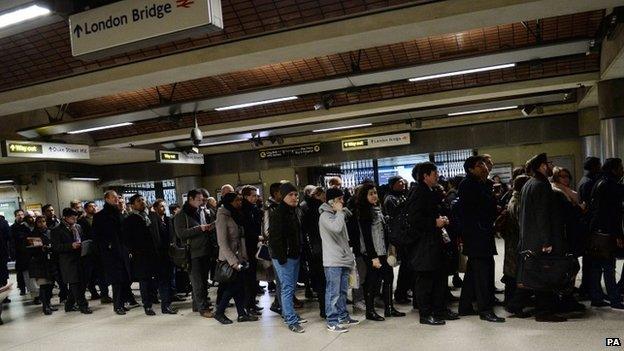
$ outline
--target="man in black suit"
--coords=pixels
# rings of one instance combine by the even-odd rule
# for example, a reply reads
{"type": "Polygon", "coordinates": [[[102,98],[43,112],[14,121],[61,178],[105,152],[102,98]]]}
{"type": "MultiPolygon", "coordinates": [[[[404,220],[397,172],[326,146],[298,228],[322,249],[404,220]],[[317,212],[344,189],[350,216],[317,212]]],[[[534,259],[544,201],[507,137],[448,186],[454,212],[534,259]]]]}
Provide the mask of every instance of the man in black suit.
{"type": "Polygon", "coordinates": [[[83,233],[82,237],[83,241],[92,240],[91,244],[94,249],[86,256],[83,257],[83,273],[87,287],[91,294],[91,300],[101,299],[102,303],[112,303],[112,301],[108,295],[108,287],[105,283],[102,276],[100,257],[94,241],[95,239],[93,231],[93,219],[97,209],[95,202],[87,202],[84,206],[84,215],[81,216],[78,221],[83,233]],[[101,295],[96,291],[96,284],[99,286],[101,295]]]}
{"type": "Polygon", "coordinates": [[[454,320],[459,319],[458,315],[447,308],[446,301],[446,294],[447,276],[444,263],[443,244],[451,241],[444,228],[449,222],[448,218],[440,214],[440,198],[436,196],[434,189],[438,183],[438,176],[437,167],[432,162],[425,162],[415,166],[413,173],[418,184],[411,196],[409,202],[409,217],[411,222],[412,234],[416,239],[416,243],[412,248],[410,264],[416,276],[414,294],[419,310],[421,324],[438,325],[444,325],[446,320],[454,320]]]}
{"type": "Polygon", "coordinates": [[[82,314],[90,314],[93,312],[88,308],[88,303],[84,295],[85,287],[81,275],[81,230],[80,226],[76,224],[78,215],[76,211],[70,208],[65,208],[62,213],[63,219],[51,232],[52,250],[58,254],[60,271],[64,282],[69,285],[69,294],[65,304],[65,312],[70,312],[75,311],[76,302],[82,314]]]}
{"type": "Polygon", "coordinates": [[[483,156],[471,156],[465,161],[464,166],[467,176],[459,185],[458,194],[459,215],[461,222],[461,232],[464,244],[463,253],[468,256],[467,269],[461,294],[459,308],[459,315],[476,315],[472,305],[473,299],[477,300],[478,313],[481,319],[491,322],[502,322],[506,320],[497,316],[493,313],[494,291],[493,283],[494,277],[494,260],[493,256],[497,254],[495,245],[493,225],[497,214],[497,205],[491,187],[486,180],[489,172],[483,156]]]}
{"type": "Polygon", "coordinates": [[[176,314],[177,310],[171,307],[173,288],[172,279],[174,270],[174,266],[169,254],[169,247],[174,243],[175,235],[172,221],[170,217],[166,216],[166,210],[167,206],[164,200],[158,198],[152,206],[153,210],[150,214],[151,228],[156,250],[156,272],[158,284],[158,288],[161,300],[161,310],[163,314],[176,314]]]}

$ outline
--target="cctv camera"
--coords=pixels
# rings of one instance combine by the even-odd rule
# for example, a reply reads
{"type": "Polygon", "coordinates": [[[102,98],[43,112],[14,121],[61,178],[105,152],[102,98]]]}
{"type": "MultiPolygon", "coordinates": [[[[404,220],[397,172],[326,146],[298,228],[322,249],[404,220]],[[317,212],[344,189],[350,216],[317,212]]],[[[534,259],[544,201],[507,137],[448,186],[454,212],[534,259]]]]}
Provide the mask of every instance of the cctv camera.
{"type": "Polygon", "coordinates": [[[190,136],[192,141],[194,145],[198,146],[202,141],[203,140],[203,136],[201,130],[197,127],[196,127],[191,130],[191,134],[190,136]]]}

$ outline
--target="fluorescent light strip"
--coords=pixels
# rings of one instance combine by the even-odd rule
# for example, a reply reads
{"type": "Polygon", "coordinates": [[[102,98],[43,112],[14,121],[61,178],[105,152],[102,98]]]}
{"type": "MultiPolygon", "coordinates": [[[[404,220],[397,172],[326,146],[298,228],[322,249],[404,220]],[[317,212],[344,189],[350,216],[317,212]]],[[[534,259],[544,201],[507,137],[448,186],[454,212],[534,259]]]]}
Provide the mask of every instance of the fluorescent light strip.
{"type": "Polygon", "coordinates": [[[0,15],[0,28],[6,27],[22,22],[26,21],[42,16],[50,14],[52,12],[48,9],[40,6],[32,5],[27,7],[14,10],[0,15]]]}
{"type": "Polygon", "coordinates": [[[132,125],[134,123],[130,122],[125,122],[123,123],[115,124],[106,126],[96,127],[79,130],[67,132],[67,134],[77,134],[95,131],[120,127],[132,125]]]}
{"type": "Polygon", "coordinates": [[[215,108],[216,111],[224,111],[228,110],[244,108],[249,107],[261,105],[274,103],[286,101],[295,100],[299,98],[296,96],[291,96],[289,97],[285,97],[255,102],[245,103],[241,104],[215,108]]]}
{"type": "Polygon", "coordinates": [[[101,180],[99,178],[85,177],[73,177],[69,179],[71,180],[78,181],[97,181],[101,180]]]}
{"type": "Polygon", "coordinates": [[[244,142],[249,140],[247,139],[239,139],[235,140],[230,140],[214,142],[203,143],[198,145],[199,147],[210,146],[220,145],[233,143],[244,142]]]}
{"type": "Polygon", "coordinates": [[[324,132],[331,131],[348,129],[352,129],[357,128],[370,126],[373,124],[371,123],[365,123],[367,124],[363,124],[348,126],[339,127],[329,128],[323,129],[313,130],[314,133],[324,132]]]}
{"type": "Polygon", "coordinates": [[[411,78],[409,80],[410,82],[414,82],[427,80],[446,77],[454,76],[473,73],[496,70],[507,68],[515,67],[516,65],[515,63],[506,64],[479,68],[458,71],[438,74],[426,76],[411,78]]]}
{"type": "Polygon", "coordinates": [[[458,112],[452,113],[448,113],[448,116],[455,116],[471,114],[481,113],[499,111],[507,110],[516,109],[519,107],[517,106],[505,106],[507,107],[502,107],[485,109],[468,111],[458,112]]]}
{"type": "Polygon", "coordinates": [[[0,180],[0,184],[12,184],[15,182],[12,180],[0,180]]]}

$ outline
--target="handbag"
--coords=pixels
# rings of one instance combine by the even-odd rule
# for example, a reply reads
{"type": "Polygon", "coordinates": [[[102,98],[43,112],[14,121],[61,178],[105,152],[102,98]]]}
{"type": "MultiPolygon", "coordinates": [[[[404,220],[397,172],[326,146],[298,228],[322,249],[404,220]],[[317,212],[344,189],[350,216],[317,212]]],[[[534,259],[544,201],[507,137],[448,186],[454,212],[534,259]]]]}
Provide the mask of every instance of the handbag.
{"type": "Polygon", "coordinates": [[[594,232],[590,236],[587,251],[587,253],[590,257],[598,259],[612,259],[615,252],[616,246],[615,237],[599,230],[594,232]]]}
{"type": "Polygon", "coordinates": [[[520,260],[517,273],[517,284],[518,288],[535,290],[536,291],[553,291],[557,292],[569,290],[573,288],[575,279],[580,267],[578,260],[572,255],[560,256],[556,256],[548,254],[536,254],[529,250],[520,252],[519,259],[520,260]]]}
{"type": "Polygon", "coordinates": [[[256,254],[256,258],[259,260],[267,261],[271,262],[271,258],[269,250],[268,245],[264,244],[261,244],[258,249],[257,253],[256,254]]]}
{"type": "Polygon", "coordinates": [[[215,275],[214,280],[220,283],[227,283],[232,281],[235,273],[234,269],[227,261],[223,261],[217,260],[215,271],[215,275]]]}
{"type": "Polygon", "coordinates": [[[174,265],[179,268],[185,271],[190,271],[190,264],[191,260],[190,253],[190,246],[188,242],[184,247],[179,247],[175,244],[171,244],[168,249],[168,255],[171,259],[174,265]]]}

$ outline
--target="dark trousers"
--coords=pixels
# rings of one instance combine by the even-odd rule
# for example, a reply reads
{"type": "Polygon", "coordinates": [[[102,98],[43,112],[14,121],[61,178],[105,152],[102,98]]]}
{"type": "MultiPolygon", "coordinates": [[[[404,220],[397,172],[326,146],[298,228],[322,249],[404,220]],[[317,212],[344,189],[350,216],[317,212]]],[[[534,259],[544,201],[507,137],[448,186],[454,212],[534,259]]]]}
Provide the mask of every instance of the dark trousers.
{"type": "Polygon", "coordinates": [[[148,279],[150,280],[143,280],[139,281],[140,293],[143,306],[146,309],[151,309],[153,304],[153,283],[152,279],[148,279]]]}
{"type": "Polygon", "coordinates": [[[225,310],[228,305],[231,298],[234,298],[238,316],[243,316],[246,314],[245,307],[245,302],[244,273],[240,272],[235,272],[232,282],[222,283],[219,284],[218,293],[220,297],[215,314],[224,314],[225,310]]]}
{"type": "Polygon", "coordinates": [[[25,282],[24,275],[23,276],[24,271],[18,271],[16,272],[17,280],[17,284],[21,294],[25,294],[26,292],[26,286],[25,282]]]}
{"type": "Polygon", "coordinates": [[[210,269],[210,256],[201,256],[203,257],[192,258],[191,263],[191,268],[190,277],[193,293],[193,309],[201,312],[209,309],[208,296],[208,276],[210,269]]]}
{"type": "Polygon", "coordinates": [[[581,284],[579,288],[581,293],[589,295],[591,288],[591,257],[587,255],[582,257],[582,271],[581,284]]]}
{"type": "Polygon", "coordinates": [[[365,257],[367,268],[367,272],[364,284],[365,294],[365,301],[367,312],[372,312],[374,309],[374,300],[376,295],[378,295],[380,285],[381,285],[384,298],[385,307],[389,308],[391,301],[388,301],[388,295],[392,295],[393,273],[392,268],[388,265],[386,256],[379,256],[381,267],[377,269],[372,266],[372,259],[365,257]]]}
{"type": "Polygon", "coordinates": [[[81,283],[69,283],[69,294],[65,303],[66,308],[73,307],[76,303],[80,308],[84,308],[89,307],[84,295],[85,289],[84,285],[81,283]]]}
{"type": "Polygon", "coordinates": [[[84,280],[91,295],[97,294],[96,285],[100,288],[100,294],[103,296],[108,296],[108,287],[105,283],[103,279],[103,275],[100,271],[98,266],[97,257],[93,256],[87,256],[81,261],[82,267],[84,280]]]}
{"type": "Polygon", "coordinates": [[[113,297],[113,305],[114,309],[120,309],[124,307],[124,302],[130,302],[134,301],[134,296],[131,289],[130,283],[121,283],[112,285],[113,297]]]}
{"type": "Polygon", "coordinates": [[[42,284],[40,287],[39,297],[42,304],[43,309],[49,308],[51,305],[51,300],[52,294],[53,284],[42,284]]]}
{"type": "Polygon", "coordinates": [[[467,268],[461,293],[459,305],[459,311],[466,312],[473,310],[472,303],[476,298],[477,304],[477,309],[479,313],[484,313],[492,310],[494,297],[493,285],[494,273],[494,257],[489,257],[485,258],[479,257],[469,257],[467,263],[467,268]]]}
{"type": "Polygon", "coordinates": [[[557,312],[558,308],[558,304],[556,296],[554,292],[542,291],[535,291],[535,299],[536,315],[548,315],[557,312]]]}
{"type": "Polygon", "coordinates": [[[414,297],[417,302],[419,309],[419,313],[421,318],[427,317],[433,315],[442,315],[446,310],[447,278],[446,272],[438,271],[429,271],[425,272],[415,272],[416,280],[414,292],[414,297]]]}
{"type": "MultiPolygon", "coordinates": [[[[249,261],[249,268],[245,270],[241,273],[244,283],[244,292],[245,308],[252,308],[256,306],[255,300],[258,284],[256,277],[257,263],[257,259],[251,255],[247,257],[252,257],[249,261]]],[[[248,251],[248,255],[250,254],[248,251]]],[[[255,255],[255,253],[252,254],[255,255]]]]}
{"type": "Polygon", "coordinates": [[[592,302],[596,302],[603,301],[602,296],[603,293],[601,281],[604,274],[605,283],[611,306],[622,303],[622,298],[617,287],[615,274],[616,258],[606,259],[597,259],[593,258],[591,265],[591,278],[590,293],[592,302]]]}
{"type": "Polygon", "coordinates": [[[408,290],[413,289],[415,280],[414,277],[414,273],[411,269],[408,263],[408,254],[407,250],[403,249],[399,249],[399,257],[401,261],[399,268],[397,280],[397,286],[394,295],[396,299],[405,299],[409,296],[407,294],[408,290]]]}
{"type": "Polygon", "coordinates": [[[322,256],[318,255],[312,255],[310,258],[310,278],[313,290],[317,293],[318,297],[320,314],[324,316],[326,311],[326,301],[325,297],[326,293],[326,278],[324,269],[322,261],[322,256]]]}

